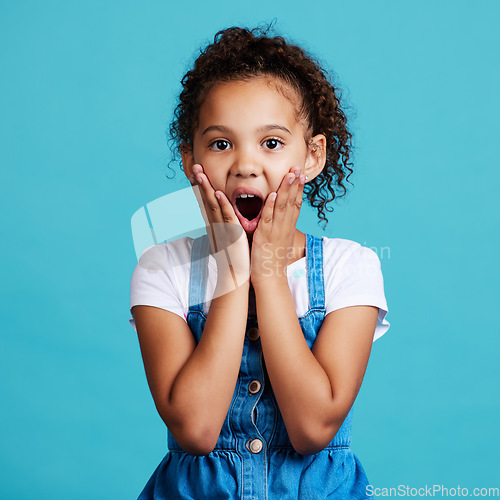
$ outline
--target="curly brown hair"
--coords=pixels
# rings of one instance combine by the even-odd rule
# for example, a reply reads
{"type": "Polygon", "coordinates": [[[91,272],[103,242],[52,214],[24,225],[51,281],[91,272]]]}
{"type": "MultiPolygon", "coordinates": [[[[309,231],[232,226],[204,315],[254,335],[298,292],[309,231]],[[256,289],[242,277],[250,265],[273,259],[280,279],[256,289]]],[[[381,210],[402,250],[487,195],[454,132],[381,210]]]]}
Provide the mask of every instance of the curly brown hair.
{"type": "Polygon", "coordinates": [[[257,76],[272,76],[291,86],[301,97],[298,113],[309,125],[309,138],[323,133],[327,140],[325,166],[321,173],[305,185],[304,194],[312,207],[317,208],[320,222],[328,223],[325,212],[334,210],[326,205],[347,192],[343,180],[350,183],[349,178],[353,171],[349,162],[352,146],[352,136],[346,125],[346,116],[340,105],[340,90],[332,84],[318,62],[299,47],[289,43],[281,36],[268,37],[269,29],[256,28],[251,30],[237,27],[232,27],[218,32],[214,38],[214,42],[206,47],[195,61],[193,69],[187,72],[181,81],[183,89],[180,95],[180,101],[174,112],[175,119],[169,127],[174,157],[185,149],[190,150],[197,125],[200,106],[211,88],[218,82],[248,79],[257,76]]]}

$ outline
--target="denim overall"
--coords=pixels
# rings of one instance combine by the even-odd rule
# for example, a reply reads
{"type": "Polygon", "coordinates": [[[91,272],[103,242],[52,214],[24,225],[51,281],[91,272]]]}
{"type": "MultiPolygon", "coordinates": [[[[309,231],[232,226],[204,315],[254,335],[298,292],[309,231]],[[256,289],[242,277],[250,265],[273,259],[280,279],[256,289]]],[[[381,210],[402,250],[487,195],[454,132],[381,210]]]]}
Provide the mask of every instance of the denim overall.
{"type": "MultiPolygon", "coordinates": [[[[362,467],[350,448],[351,437],[350,432],[352,408],[334,438],[325,449],[314,455],[299,455],[292,447],[267,374],[258,330],[257,317],[249,313],[240,370],[230,407],[214,450],[207,456],[196,456],[185,453],[169,433],[168,438],[169,451],[148,482],[138,500],[151,499],[279,500],[366,499],[366,487],[369,483],[362,467]]],[[[309,309],[299,321],[308,345],[312,347],[325,315],[323,271],[323,244],[321,238],[306,234],[306,251],[309,309]]],[[[203,309],[207,279],[208,249],[208,237],[205,235],[193,241],[189,290],[191,306],[188,311],[187,322],[198,343],[201,337],[206,319],[203,309]]]]}

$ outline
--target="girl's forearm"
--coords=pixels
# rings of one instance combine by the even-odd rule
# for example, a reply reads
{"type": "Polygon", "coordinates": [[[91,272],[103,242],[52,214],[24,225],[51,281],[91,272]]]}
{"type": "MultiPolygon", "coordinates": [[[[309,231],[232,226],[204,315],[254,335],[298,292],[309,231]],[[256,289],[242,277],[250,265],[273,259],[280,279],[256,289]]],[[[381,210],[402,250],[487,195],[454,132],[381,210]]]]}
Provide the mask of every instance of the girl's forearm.
{"type": "Polygon", "coordinates": [[[337,418],[336,403],[328,376],[309,348],[305,339],[298,320],[293,300],[286,276],[270,278],[255,288],[257,315],[264,358],[273,390],[292,444],[297,452],[305,454],[316,453],[325,447],[339,428],[342,422],[337,418]]]}
{"type": "Polygon", "coordinates": [[[214,448],[230,406],[238,375],[242,356],[248,308],[248,293],[249,287],[248,283],[217,297],[212,300],[203,332],[200,341],[190,357],[177,376],[173,384],[169,398],[169,407],[174,409],[175,421],[169,428],[175,438],[186,451],[200,455],[209,453],[214,448]]]}

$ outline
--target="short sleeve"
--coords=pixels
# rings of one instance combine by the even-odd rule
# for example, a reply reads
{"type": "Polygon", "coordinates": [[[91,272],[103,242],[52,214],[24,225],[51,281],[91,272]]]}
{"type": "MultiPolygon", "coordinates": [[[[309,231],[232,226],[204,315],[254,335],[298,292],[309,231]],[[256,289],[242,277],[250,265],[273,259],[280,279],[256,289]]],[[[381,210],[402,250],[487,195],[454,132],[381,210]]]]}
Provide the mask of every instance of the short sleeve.
{"type": "Polygon", "coordinates": [[[377,323],[374,335],[374,341],[386,333],[390,325],[385,318],[388,311],[384,290],[384,284],[380,260],[376,253],[371,249],[347,240],[340,240],[336,244],[331,242],[325,256],[331,264],[325,270],[325,300],[326,314],[333,311],[350,306],[365,305],[377,307],[379,311],[377,323]]]}
{"type": "MultiPolygon", "coordinates": [[[[130,309],[136,305],[146,305],[156,307],[173,312],[186,320],[186,312],[183,305],[182,297],[184,293],[182,282],[184,278],[178,273],[183,267],[174,265],[172,257],[166,244],[152,246],[145,250],[133,272],[131,280],[130,297],[130,309]]],[[[129,320],[132,327],[136,330],[135,322],[132,316],[129,320]]]]}

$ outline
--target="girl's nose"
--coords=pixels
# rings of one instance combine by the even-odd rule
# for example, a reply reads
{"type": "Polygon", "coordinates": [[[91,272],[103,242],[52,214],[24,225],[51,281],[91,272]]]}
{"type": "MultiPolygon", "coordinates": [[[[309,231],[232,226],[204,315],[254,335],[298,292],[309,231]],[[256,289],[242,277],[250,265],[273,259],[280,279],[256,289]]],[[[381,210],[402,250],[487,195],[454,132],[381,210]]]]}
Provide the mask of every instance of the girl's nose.
{"type": "Polygon", "coordinates": [[[235,176],[239,176],[246,177],[256,176],[262,173],[262,168],[256,157],[253,155],[247,153],[245,154],[239,154],[235,156],[233,163],[231,167],[231,174],[235,176]]]}

